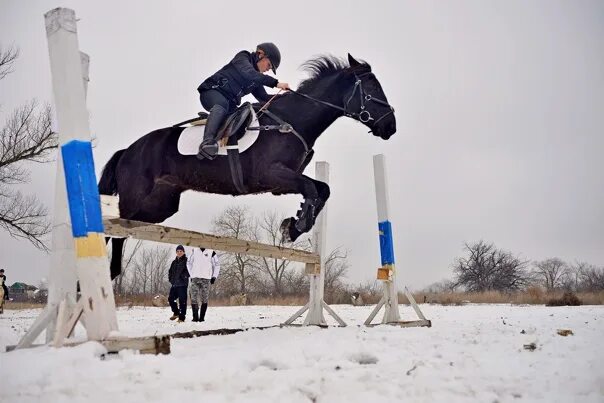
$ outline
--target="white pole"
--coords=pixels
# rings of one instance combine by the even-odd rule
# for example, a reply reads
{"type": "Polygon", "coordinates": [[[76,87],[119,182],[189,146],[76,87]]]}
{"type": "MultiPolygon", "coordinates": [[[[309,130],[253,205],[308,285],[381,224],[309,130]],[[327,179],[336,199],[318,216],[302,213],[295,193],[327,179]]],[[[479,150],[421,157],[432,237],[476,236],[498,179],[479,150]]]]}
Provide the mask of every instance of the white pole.
{"type": "MultiPolygon", "coordinates": [[[[80,138],[90,138],[83,80],[82,68],[77,35],[75,11],[64,8],[57,8],[46,13],[45,19],[53,88],[58,123],[59,145],[63,145],[70,140],[80,138]]],[[[57,156],[57,169],[55,187],[54,226],[53,224],[48,304],[49,309],[56,309],[63,298],[72,306],[75,302],[77,276],[75,252],[67,203],[62,157],[60,151],[57,156]]],[[[56,316],[51,318],[46,334],[46,343],[53,339],[56,324],[56,316]]]]}
{"type": "MultiPolygon", "coordinates": [[[[90,134],[86,104],[85,87],[88,80],[88,56],[80,53],[77,35],[76,19],[74,10],[63,8],[57,8],[45,13],[45,19],[53,89],[54,94],[60,146],[77,139],[90,141],[90,134]]],[[[17,347],[25,347],[31,344],[42,330],[46,327],[46,343],[52,341],[56,332],[58,307],[64,300],[64,309],[75,310],[76,288],[78,277],[76,273],[76,258],[75,247],[68,207],[62,153],[57,154],[57,167],[55,185],[55,196],[49,277],[49,293],[47,307],[21,341],[17,347]]],[[[116,319],[109,319],[109,325],[100,325],[103,333],[107,333],[106,328],[117,329],[116,319]]],[[[111,294],[110,298],[103,298],[113,301],[113,296],[109,278],[109,288],[104,280],[101,286],[111,294]]],[[[84,282],[91,276],[99,277],[98,271],[94,270],[85,275],[84,282]]],[[[99,329],[99,325],[92,325],[92,329],[99,329]]],[[[89,338],[99,338],[89,333],[89,338]]],[[[99,311],[105,312],[107,308],[103,307],[99,311]]],[[[96,336],[101,334],[96,330],[96,336]]]]}
{"type": "MultiPolygon", "coordinates": [[[[326,204],[315,221],[312,234],[313,251],[320,256],[320,267],[318,272],[315,264],[307,264],[306,271],[310,276],[310,289],[309,302],[283,323],[285,325],[290,325],[308,309],[307,315],[302,325],[312,325],[327,326],[323,312],[323,308],[337,321],[340,326],[346,326],[346,324],[324,301],[324,290],[326,254],[327,253],[326,242],[327,214],[327,204],[326,204]]],[[[315,179],[325,183],[329,183],[329,163],[322,161],[317,161],[315,167],[315,179]]]]}
{"type": "MultiPolygon", "coordinates": [[[[323,313],[324,283],[325,278],[326,246],[326,237],[324,236],[326,229],[327,203],[317,218],[313,230],[313,251],[321,256],[320,273],[310,274],[310,292],[309,311],[304,322],[305,325],[327,325],[323,313]]],[[[324,161],[318,161],[315,165],[315,176],[316,180],[329,184],[329,164],[324,161]]]]}
{"type": "MultiPolygon", "coordinates": [[[[66,183],[72,229],[75,242],[76,266],[81,292],[81,297],[79,307],[83,313],[84,324],[88,335],[88,339],[101,340],[107,337],[111,331],[117,330],[117,323],[114,297],[111,283],[109,265],[106,253],[106,247],[103,234],[104,230],[103,226],[100,200],[95,173],[91,142],[74,140],[61,146],[65,170],[66,183]]],[[[61,329],[65,335],[71,333],[70,329],[61,329]]],[[[64,322],[61,326],[67,326],[64,322]]]]}
{"type": "Polygon", "coordinates": [[[382,266],[381,269],[382,275],[377,277],[383,279],[384,297],[384,303],[385,311],[382,323],[388,323],[400,321],[400,316],[398,306],[398,294],[396,280],[395,264],[392,233],[392,227],[389,217],[389,197],[387,187],[387,178],[385,162],[385,157],[382,153],[373,156],[375,186],[380,246],[381,262],[382,266]]]}
{"type": "Polygon", "coordinates": [[[80,56],[82,72],[83,83],[84,85],[84,96],[86,100],[87,95],[87,91],[89,80],[90,82],[89,75],[89,69],[90,59],[89,55],[83,52],[80,52],[80,56]]]}

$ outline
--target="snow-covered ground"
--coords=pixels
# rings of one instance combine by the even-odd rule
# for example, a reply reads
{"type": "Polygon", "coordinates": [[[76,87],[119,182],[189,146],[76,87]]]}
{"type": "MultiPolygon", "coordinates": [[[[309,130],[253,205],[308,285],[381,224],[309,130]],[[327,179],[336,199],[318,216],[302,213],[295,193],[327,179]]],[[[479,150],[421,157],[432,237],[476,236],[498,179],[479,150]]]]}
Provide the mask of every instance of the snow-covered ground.
{"type": "MultiPolygon", "coordinates": [[[[488,402],[536,401],[553,402],[604,402],[604,306],[559,307],[492,305],[441,306],[421,305],[425,315],[432,320],[433,328],[360,327],[372,308],[337,305],[335,309],[350,326],[343,328],[290,327],[248,331],[230,335],[171,340],[172,354],[163,356],[141,355],[126,351],[102,360],[103,347],[94,342],[71,348],[55,349],[45,347],[0,354],[0,401],[5,402],[192,402],[377,402],[450,402],[465,401],[488,402]],[[564,337],[557,334],[557,329],[571,329],[575,335],[564,337]],[[533,342],[538,347],[533,352],[522,347],[533,342]]],[[[183,330],[264,326],[281,323],[295,311],[296,307],[251,306],[247,307],[209,307],[206,323],[175,323],[168,320],[169,308],[120,308],[118,318],[121,332],[131,335],[167,334],[183,330]]],[[[7,311],[0,318],[0,349],[17,342],[41,310],[7,311]]],[[[415,319],[409,307],[400,306],[405,320],[415,319]]]]}

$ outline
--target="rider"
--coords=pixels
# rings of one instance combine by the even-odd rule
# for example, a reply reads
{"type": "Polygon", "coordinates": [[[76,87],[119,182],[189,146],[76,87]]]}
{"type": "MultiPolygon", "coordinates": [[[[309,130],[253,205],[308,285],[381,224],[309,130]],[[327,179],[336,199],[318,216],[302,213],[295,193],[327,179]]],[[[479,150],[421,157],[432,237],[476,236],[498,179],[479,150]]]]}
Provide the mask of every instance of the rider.
{"type": "Polygon", "coordinates": [[[263,86],[285,90],[289,89],[288,83],[280,82],[275,78],[263,74],[270,69],[275,73],[280,63],[281,57],[280,52],[276,45],[270,42],[258,44],[255,52],[241,51],[226,65],[213,75],[205,80],[198,88],[201,104],[209,113],[205,128],[203,141],[200,145],[197,159],[214,159],[218,151],[216,137],[221,126],[227,116],[235,111],[243,96],[252,93],[256,99],[262,102],[267,102],[270,98],[263,86]]]}

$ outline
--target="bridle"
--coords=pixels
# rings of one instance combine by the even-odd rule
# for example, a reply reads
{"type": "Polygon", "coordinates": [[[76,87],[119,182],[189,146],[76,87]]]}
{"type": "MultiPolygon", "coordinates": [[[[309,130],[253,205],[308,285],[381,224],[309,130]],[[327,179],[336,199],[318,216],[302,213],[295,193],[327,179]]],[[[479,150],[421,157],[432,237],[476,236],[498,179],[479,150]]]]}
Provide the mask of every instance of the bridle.
{"type": "Polygon", "coordinates": [[[290,89],[290,92],[321,104],[325,105],[343,112],[344,116],[350,117],[363,123],[367,123],[373,120],[371,126],[375,126],[381,120],[394,113],[394,108],[384,100],[377,98],[368,93],[364,90],[361,78],[372,73],[371,72],[367,72],[360,75],[355,74],[355,82],[350,95],[342,107],[310,96],[290,89]],[[375,102],[388,107],[390,110],[376,120],[375,121],[370,111],[366,109],[365,104],[367,102],[375,102]],[[353,112],[349,110],[349,105],[358,91],[360,102],[360,108],[359,112],[353,112]]]}
{"type": "MultiPolygon", "coordinates": [[[[394,108],[385,101],[374,97],[370,94],[367,94],[363,87],[361,78],[372,73],[367,72],[359,75],[355,74],[355,82],[350,95],[342,107],[310,96],[290,89],[289,92],[308,99],[314,102],[333,108],[342,112],[344,116],[350,117],[363,123],[367,123],[373,121],[370,126],[369,134],[373,131],[373,127],[381,120],[394,113],[394,108]],[[376,120],[372,116],[365,106],[365,102],[370,102],[372,101],[386,106],[391,109],[376,120]],[[360,108],[359,112],[350,112],[349,105],[358,91],[360,99],[360,108]]],[[[281,91],[278,92],[257,112],[259,118],[263,113],[279,124],[276,125],[260,125],[256,127],[248,127],[247,130],[257,130],[261,131],[266,130],[278,130],[282,133],[292,133],[300,140],[304,147],[305,151],[305,157],[311,151],[306,141],[302,135],[296,131],[294,127],[270,111],[268,107],[273,100],[281,91]]]]}

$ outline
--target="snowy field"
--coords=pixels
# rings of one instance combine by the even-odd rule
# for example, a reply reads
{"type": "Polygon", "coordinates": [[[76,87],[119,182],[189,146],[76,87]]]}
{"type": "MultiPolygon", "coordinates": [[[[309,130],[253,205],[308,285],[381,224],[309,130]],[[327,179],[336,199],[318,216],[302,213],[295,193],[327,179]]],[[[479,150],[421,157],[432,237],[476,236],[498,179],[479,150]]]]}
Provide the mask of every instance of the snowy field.
{"type": "MultiPolygon", "coordinates": [[[[421,305],[425,315],[433,322],[433,328],[359,327],[372,308],[335,305],[335,309],[350,326],[343,328],[275,328],[243,332],[232,335],[172,340],[172,354],[164,356],[140,355],[128,351],[102,359],[103,347],[93,342],[72,348],[56,349],[46,347],[0,354],[0,402],[194,402],[456,402],[460,401],[495,402],[539,401],[550,402],[604,402],[604,306],[561,307],[492,305],[442,306],[421,305]],[[571,329],[575,335],[564,337],[557,334],[557,329],[571,329]],[[535,342],[536,348],[533,352],[522,347],[535,342]]],[[[233,328],[278,324],[288,318],[297,308],[291,307],[250,306],[246,307],[209,307],[206,323],[175,323],[168,320],[169,308],[120,308],[118,318],[121,331],[129,335],[163,334],[196,329],[233,328]]],[[[17,342],[41,310],[8,311],[0,317],[0,349],[17,342]]],[[[410,308],[402,305],[401,312],[405,320],[415,319],[410,308]]]]}

